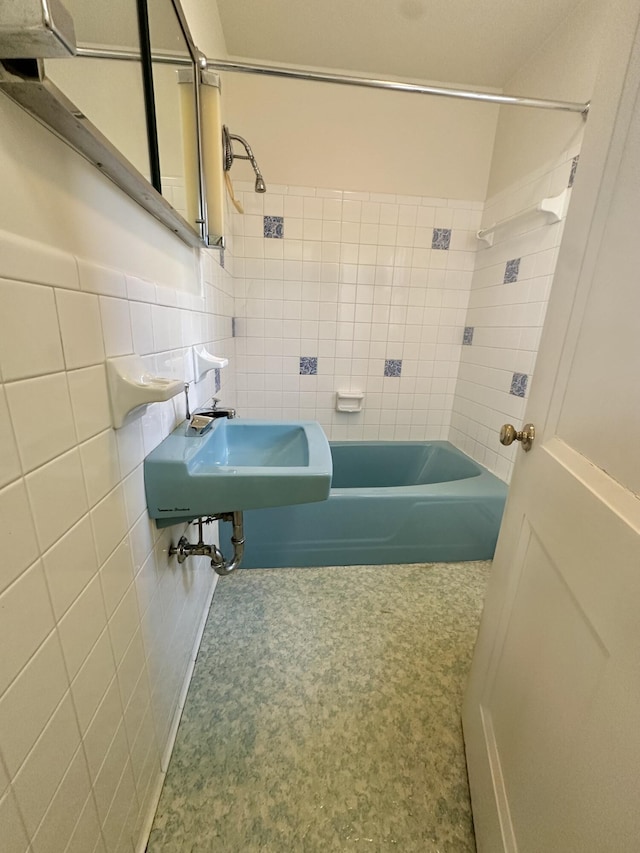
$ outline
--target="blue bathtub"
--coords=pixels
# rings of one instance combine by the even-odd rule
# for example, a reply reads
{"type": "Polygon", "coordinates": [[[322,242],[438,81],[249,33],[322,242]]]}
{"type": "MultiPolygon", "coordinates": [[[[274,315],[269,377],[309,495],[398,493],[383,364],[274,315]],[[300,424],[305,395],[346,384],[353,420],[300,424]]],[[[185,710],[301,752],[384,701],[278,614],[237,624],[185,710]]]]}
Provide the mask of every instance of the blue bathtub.
{"type": "MultiPolygon", "coordinates": [[[[246,551],[242,563],[245,568],[373,564],[479,560],[493,557],[507,491],[506,484],[447,442],[396,442],[359,441],[355,442],[331,442],[333,465],[332,487],[328,500],[316,503],[248,511],[244,513],[246,551]]],[[[224,549],[230,545],[223,540],[224,549]]]]}

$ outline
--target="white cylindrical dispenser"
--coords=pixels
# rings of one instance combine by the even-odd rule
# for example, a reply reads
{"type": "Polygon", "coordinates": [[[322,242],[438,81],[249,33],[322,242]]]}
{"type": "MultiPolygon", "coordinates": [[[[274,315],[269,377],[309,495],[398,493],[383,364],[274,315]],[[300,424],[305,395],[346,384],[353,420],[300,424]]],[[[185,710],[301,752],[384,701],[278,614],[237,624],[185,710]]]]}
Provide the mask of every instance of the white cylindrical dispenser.
{"type": "Polygon", "coordinates": [[[208,235],[211,246],[224,235],[224,181],[222,128],[220,94],[220,77],[216,73],[202,69],[200,93],[202,124],[202,152],[208,221],[208,235]]]}

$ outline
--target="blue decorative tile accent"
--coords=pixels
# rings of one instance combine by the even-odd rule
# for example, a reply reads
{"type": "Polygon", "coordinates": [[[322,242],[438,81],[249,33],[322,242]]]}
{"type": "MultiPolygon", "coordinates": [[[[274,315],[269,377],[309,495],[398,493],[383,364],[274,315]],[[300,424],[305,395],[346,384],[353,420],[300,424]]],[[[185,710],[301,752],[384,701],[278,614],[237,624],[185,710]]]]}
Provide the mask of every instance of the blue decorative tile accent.
{"type": "Polygon", "coordinates": [[[310,357],[300,356],[300,364],[299,371],[300,375],[318,375],[318,357],[310,357]]]}
{"type": "Polygon", "coordinates": [[[221,388],[221,372],[220,368],[214,368],[215,384],[215,392],[219,392],[221,388]]]}
{"type": "Polygon", "coordinates": [[[463,334],[463,345],[472,345],[473,341],[474,327],[465,327],[463,334]]]}
{"type": "Polygon", "coordinates": [[[263,216],[264,226],[264,238],[273,238],[282,239],[284,236],[284,217],[280,216],[263,216]]]}
{"type": "Polygon", "coordinates": [[[573,158],[571,168],[568,184],[568,188],[572,187],[574,183],[576,173],[579,160],[579,154],[573,158]]]}
{"type": "Polygon", "coordinates": [[[384,369],[384,377],[400,377],[402,368],[402,359],[386,359],[384,369]]]}
{"type": "Polygon", "coordinates": [[[432,249],[448,250],[450,246],[451,234],[451,229],[439,228],[434,228],[432,238],[432,249]]]}
{"type": "Polygon", "coordinates": [[[528,380],[528,375],[520,373],[513,373],[511,384],[510,393],[512,395],[524,398],[526,393],[528,380]]]}
{"type": "Polygon", "coordinates": [[[503,283],[512,283],[517,281],[519,272],[520,258],[517,258],[506,261],[503,283]]]}

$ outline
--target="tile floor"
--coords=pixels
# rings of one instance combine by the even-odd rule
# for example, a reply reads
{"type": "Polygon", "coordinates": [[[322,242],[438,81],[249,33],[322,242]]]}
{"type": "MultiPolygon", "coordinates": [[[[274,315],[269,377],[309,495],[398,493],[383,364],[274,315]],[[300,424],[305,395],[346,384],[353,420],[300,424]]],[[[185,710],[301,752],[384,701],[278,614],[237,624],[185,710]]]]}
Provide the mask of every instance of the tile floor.
{"type": "Polygon", "coordinates": [[[490,564],[480,563],[249,570],[221,579],[217,588],[148,847],[149,853],[269,853],[350,851],[420,853],[471,853],[475,850],[460,721],[460,707],[490,564]]]}

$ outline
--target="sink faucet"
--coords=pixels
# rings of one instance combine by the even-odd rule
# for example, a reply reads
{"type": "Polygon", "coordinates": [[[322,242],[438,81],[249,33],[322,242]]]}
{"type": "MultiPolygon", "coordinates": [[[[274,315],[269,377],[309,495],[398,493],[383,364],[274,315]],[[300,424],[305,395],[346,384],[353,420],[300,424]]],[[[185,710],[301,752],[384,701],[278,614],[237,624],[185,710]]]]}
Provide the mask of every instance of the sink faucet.
{"type": "Polygon", "coordinates": [[[197,414],[213,418],[219,418],[224,417],[231,419],[236,417],[236,409],[229,407],[218,408],[219,399],[213,397],[212,402],[212,408],[200,409],[197,414]]]}
{"type": "Polygon", "coordinates": [[[207,409],[203,408],[189,416],[189,424],[187,430],[187,435],[202,435],[210,429],[217,418],[225,417],[231,419],[235,417],[236,413],[235,409],[229,407],[225,408],[217,408],[218,401],[217,397],[212,399],[213,406],[207,409]]]}

